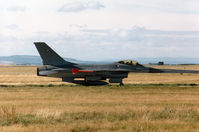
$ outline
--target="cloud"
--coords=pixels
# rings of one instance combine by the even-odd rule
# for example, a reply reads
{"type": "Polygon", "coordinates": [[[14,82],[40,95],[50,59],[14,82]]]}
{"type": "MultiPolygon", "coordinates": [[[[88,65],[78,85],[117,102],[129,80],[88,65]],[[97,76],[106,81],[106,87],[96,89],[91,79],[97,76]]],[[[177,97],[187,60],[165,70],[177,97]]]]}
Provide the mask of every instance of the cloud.
{"type": "Polygon", "coordinates": [[[2,52],[1,51],[0,56],[5,55],[25,54],[32,55],[38,55],[33,44],[34,41],[43,41],[49,44],[56,51],[63,57],[75,58],[81,60],[93,60],[100,59],[98,60],[113,59],[124,59],[138,57],[199,57],[198,52],[199,48],[198,44],[199,40],[199,31],[170,31],[154,30],[148,29],[144,27],[134,27],[127,29],[122,28],[106,29],[90,29],[87,27],[84,28],[80,27],[79,29],[79,33],[73,34],[68,33],[54,34],[44,31],[39,32],[35,32],[34,36],[23,38],[18,38],[10,36],[0,36],[0,40],[2,52]]]}
{"type": "Polygon", "coordinates": [[[66,4],[59,9],[57,10],[60,12],[80,12],[88,9],[95,10],[99,10],[105,7],[105,6],[101,4],[101,3],[97,1],[93,1],[85,2],[75,1],[77,2],[74,2],[66,4]]]}
{"type": "Polygon", "coordinates": [[[109,29],[103,30],[81,29],[81,33],[82,32],[86,33],[83,35],[87,35],[90,42],[91,43],[96,43],[100,45],[104,45],[109,44],[120,49],[117,47],[124,47],[145,48],[160,48],[162,49],[167,48],[166,51],[168,48],[175,47],[183,48],[190,47],[196,47],[198,46],[199,36],[199,31],[171,31],[151,30],[147,29],[143,27],[132,27],[134,28],[126,29],[109,29]]]}
{"type": "Polygon", "coordinates": [[[135,3],[133,3],[133,8],[138,9],[136,10],[140,10],[147,11],[145,10],[152,11],[165,12],[169,13],[184,14],[199,14],[199,10],[197,6],[199,3],[199,1],[193,0],[188,0],[190,1],[184,0],[166,0],[168,1],[162,0],[149,0],[145,1],[139,1],[135,3]]]}
{"type": "Polygon", "coordinates": [[[11,6],[7,8],[8,11],[13,12],[22,12],[26,11],[26,7],[24,6],[11,6]]]}
{"type": "Polygon", "coordinates": [[[57,50],[62,56],[80,59],[81,60],[89,60],[102,59],[100,60],[109,59],[121,59],[139,57],[199,57],[197,54],[199,48],[198,44],[199,38],[199,31],[171,31],[153,30],[147,29],[143,27],[133,27],[128,29],[102,29],[104,30],[97,29],[79,28],[81,33],[77,34],[71,34],[69,33],[49,36],[43,35],[45,36],[37,36],[41,39],[45,41],[45,40],[57,50]]]}
{"type": "Polygon", "coordinates": [[[19,28],[19,26],[15,24],[12,24],[5,26],[6,28],[11,30],[15,30],[19,28]]]}
{"type": "Polygon", "coordinates": [[[78,28],[85,28],[89,26],[85,24],[84,25],[76,24],[71,24],[68,26],[78,28]]]}
{"type": "MultiPolygon", "coordinates": [[[[11,36],[0,34],[0,43],[3,43],[1,44],[9,42],[16,41],[18,39],[16,37],[9,35],[11,36]]],[[[5,44],[4,46],[6,46],[5,44]]]]}

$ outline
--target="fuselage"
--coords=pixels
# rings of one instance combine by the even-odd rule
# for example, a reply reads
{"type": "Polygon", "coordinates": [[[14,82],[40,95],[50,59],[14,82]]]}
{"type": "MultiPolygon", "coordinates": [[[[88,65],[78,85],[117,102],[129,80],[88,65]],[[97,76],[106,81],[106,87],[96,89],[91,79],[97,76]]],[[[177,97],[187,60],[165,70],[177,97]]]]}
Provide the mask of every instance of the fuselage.
{"type": "Polygon", "coordinates": [[[96,81],[109,79],[114,80],[121,80],[128,77],[128,73],[131,72],[145,73],[152,72],[154,69],[140,65],[129,65],[123,64],[116,62],[117,63],[90,65],[74,65],[69,67],[68,65],[54,66],[47,65],[40,67],[38,67],[37,72],[39,76],[42,76],[55,77],[68,79],[66,78],[72,78],[72,80],[76,78],[83,78],[87,81],[96,81]]]}

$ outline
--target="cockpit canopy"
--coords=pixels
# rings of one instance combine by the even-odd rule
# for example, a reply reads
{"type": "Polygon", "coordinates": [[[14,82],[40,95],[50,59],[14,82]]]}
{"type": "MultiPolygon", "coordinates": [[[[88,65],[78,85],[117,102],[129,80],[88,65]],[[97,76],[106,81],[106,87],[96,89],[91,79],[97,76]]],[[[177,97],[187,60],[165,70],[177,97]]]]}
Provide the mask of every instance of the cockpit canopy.
{"type": "Polygon", "coordinates": [[[144,66],[140,64],[136,61],[132,60],[122,60],[124,61],[120,61],[117,63],[123,64],[135,66],[144,66]]]}

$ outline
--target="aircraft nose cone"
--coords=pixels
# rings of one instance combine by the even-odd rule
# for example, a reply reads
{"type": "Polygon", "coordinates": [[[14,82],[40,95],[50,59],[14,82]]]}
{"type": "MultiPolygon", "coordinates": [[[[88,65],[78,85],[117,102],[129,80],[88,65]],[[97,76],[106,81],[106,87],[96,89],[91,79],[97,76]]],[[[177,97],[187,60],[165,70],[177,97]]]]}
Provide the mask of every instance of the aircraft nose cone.
{"type": "Polygon", "coordinates": [[[163,73],[163,71],[158,69],[153,68],[149,68],[149,73],[163,73]]]}

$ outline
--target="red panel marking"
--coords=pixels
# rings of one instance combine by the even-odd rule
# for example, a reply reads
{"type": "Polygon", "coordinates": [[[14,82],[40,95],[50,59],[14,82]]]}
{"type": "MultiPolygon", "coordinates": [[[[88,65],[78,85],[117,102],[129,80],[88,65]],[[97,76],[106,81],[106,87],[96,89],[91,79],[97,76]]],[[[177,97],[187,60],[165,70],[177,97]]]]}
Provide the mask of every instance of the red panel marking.
{"type": "Polygon", "coordinates": [[[95,71],[82,70],[78,70],[77,68],[73,68],[72,71],[73,74],[75,74],[80,72],[91,73],[95,71]]]}
{"type": "Polygon", "coordinates": [[[79,70],[75,68],[73,68],[72,71],[73,74],[75,74],[79,72],[79,70]]]}
{"type": "Polygon", "coordinates": [[[91,73],[95,71],[89,71],[83,70],[79,70],[79,72],[84,72],[91,73]]]}

